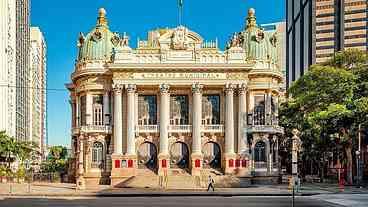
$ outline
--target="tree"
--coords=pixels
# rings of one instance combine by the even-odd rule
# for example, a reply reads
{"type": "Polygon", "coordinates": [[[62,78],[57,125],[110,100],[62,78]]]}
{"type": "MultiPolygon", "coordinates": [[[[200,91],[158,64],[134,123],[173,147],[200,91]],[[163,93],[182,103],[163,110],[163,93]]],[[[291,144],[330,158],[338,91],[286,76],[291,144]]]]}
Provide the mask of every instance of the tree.
{"type": "Polygon", "coordinates": [[[8,171],[9,171],[11,167],[11,163],[16,159],[20,160],[21,168],[24,163],[25,160],[31,160],[35,157],[32,155],[38,154],[37,150],[37,146],[35,143],[27,141],[18,141],[14,138],[9,136],[3,131],[1,131],[0,134],[0,156],[4,157],[5,158],[5,162],[7,162],[7,167],[8,171]]]}
{"type": "MultiPolygon", "coordinates": [[[[301,137],[306,148],[305,153],[310,159],[319,160],[322,165],[319,169],[323,171],[326,152],[334,152],[339,145],[344,148],[348,172],[347,180],[350,184],[352,181],[352,159],[353,139],[351,138],[356,137],[358,124],[367,123],[368,106],[367,57],[363,52],[354,50],[347,50],[336,54],[334,58],[321,65],[315,65],[310,67],[309,71],[292,85],[288,92],[291,98],[281,105],[280,110],[280,123],[286,130],[286,135],[290,135],[290,129],[297,128],[302,132],[301,137]]],[[[325,174],[322,171],[321,178],[325,174]]]]}
{"type": "Polygon", "coordinates": [[[46,161],[42,163],[42,165],[41,167],[43,172],[55,172],[64,173],[67,169],[67,148],[62,146],[52,146],[49,150],[49,154],[46,161]]]}

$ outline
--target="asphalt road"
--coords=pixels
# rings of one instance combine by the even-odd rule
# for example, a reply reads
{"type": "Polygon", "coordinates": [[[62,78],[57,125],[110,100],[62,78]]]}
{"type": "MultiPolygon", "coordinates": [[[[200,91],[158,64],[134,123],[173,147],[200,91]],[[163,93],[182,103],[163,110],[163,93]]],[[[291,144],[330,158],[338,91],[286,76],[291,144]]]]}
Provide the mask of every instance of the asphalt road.
{"type": "MultiPolygon", "coordinates": [[[[253,207],[269,206],[276,207],[280,206],[285,207],[291,206],[291,202],[290,197],[131,197],[133,198],[125,197],[102,197],[100,198],[57,198],[53,199],[39,198],[6,198],[0,200],[0,207],[77,207],[145,207],[143,206],[152,207],[184,207],[191,206],[200,207],[204,206],[209,207],[253,207]]],[[[295,207],[336,207],[337,205],[318,200],[308,197],[296,197],[295,207]]]]}

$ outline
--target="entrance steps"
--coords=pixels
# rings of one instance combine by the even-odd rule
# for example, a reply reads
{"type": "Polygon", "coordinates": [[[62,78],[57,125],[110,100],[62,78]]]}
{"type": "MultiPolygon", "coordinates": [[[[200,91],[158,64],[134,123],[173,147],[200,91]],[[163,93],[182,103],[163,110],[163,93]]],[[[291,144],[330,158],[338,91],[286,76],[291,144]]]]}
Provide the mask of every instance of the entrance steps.
{"type": "Polygon", "coordinates": [[[214,179],[216,188],[242,187],[248,186],[250,184],[250,180],[236,177],[231,175],[225,175],[221,172],[216,170],[205,170],[201,172],[201,176],[193,176],[185,171],[177,170],[179,171],[172,170],[167,178],[167,183],[164,178],[159,176],[153,172],[148,170],[139,170],[136,176],[129,177],[123,182],[118,187],[133,188],[150,188],[155,189],[159,188],[176,189],[192,189],[207,188],[209,174],[214,179]],[[160,187],[160,179],[163,179],[163,183],[160,187]]]}

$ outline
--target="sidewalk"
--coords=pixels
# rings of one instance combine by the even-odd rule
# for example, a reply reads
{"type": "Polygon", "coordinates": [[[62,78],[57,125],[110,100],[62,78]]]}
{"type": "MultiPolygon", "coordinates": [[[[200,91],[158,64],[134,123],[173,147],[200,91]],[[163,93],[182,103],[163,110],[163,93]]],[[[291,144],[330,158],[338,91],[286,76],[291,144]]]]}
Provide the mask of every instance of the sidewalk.
{"type": "MultiPolygon", "coordinates": [[[[259,186],[253,186],[246,188],[217,188],[215,192],[206,192],[206,189],[158,189],[142,188],[144,189],[120,188],[113,188],[109,186],[97,186],[94,188],[78,191],[75,188],[75,184],[57,183],[32,183],[31,185],[25,184],[6,184],[0,183],[0,196],[22,196],[61,197],[75,196],[100,197],[144,197],[151,196],[149,197],[164,196],[290,196],[291,192],[287,189],[287,185],[273,185],[267,186],[263,185],[259,186]]],[[[298,196],[309,196],[313,195],[337,193],[335,188],[332,186],[318,185],[312,184],[314,185],[307,185],[303,186],[300,192],[295,194],[298,196]]],[[[359,189],[361,193],[368,193],[368,189],[359,189]]],[[[353,192],[347,189],[344,193],[353,192]]]]}

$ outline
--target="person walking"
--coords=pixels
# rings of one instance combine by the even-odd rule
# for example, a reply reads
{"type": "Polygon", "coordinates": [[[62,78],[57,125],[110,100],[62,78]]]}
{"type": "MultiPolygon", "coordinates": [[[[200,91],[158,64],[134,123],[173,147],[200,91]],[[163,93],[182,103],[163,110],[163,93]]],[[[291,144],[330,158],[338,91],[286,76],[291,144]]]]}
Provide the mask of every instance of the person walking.
{"type": "Polygon", "coordinates": [[[208,184],[207,193],[210,189],[211,187],[213,192],[214,190],[215,192],[214,185],[214,181],[212,177],[210,176],[212,175],[209,175],[208,184]]]}

